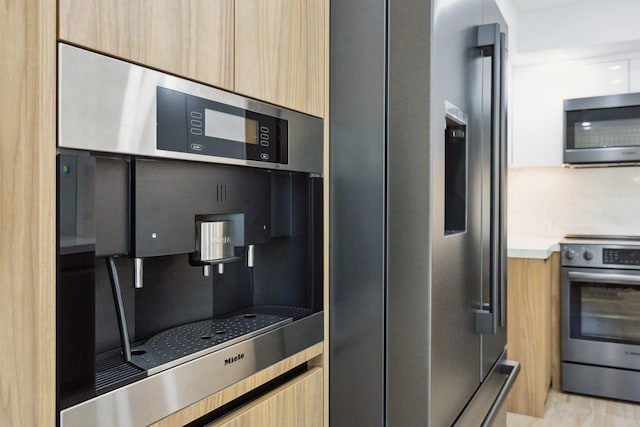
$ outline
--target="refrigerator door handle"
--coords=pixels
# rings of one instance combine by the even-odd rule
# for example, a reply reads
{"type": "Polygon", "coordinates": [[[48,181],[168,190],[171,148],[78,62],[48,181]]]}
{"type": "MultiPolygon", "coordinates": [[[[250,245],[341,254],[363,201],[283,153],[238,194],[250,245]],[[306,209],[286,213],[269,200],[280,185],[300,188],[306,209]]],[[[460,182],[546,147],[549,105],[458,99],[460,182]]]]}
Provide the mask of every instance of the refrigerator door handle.
{"type": "Polygon", "coordinates": [[[506,53],[504,43],[505,39],[504,34],[500,32],[499,23],[482,25],[477,27],[477,42],[476,47],[481,50],[482,56],[491,58],[492,62],[491,70],[491,118],[490,122],[491,148],[491,200],[490,273],[490,292],[488,304],[483,300],[482,307],[476,311],[476,332],[484,334],[496,334],[499,327],[504,327],[506,314],[505,305],[505,281],[506,264],[505,225],[505,204],[503,179],[506,174],[506,119],[505,76],[506,72],[504,60],[506,53]]]}
{"type": "Polygon", "coordinates": [[[505,359],[499,367],[501,373],[508,376],[502,387],[497,397],[491,407],[486,417],[481,426],[482,427],[488,427],[492,426],[501,408],[506,402],[508,395],[520,372],[520,364],[521,363],[505,359]]]}
{"type": "Polygon", "coordinates": [[[520,372],[520,363],[513,361],[504,359],[506,352],[501,355],[500,359],[493,368],[469,402],[454,423],[452,427],[490,427],[494,425],[497,417],[500,413],[506,403],[506,399],[512,387],[520,372]]]}
{"type": "Polygon", "coordinates": [[[506,85],[507,79],[507,47],[506,34],[501,31],[500,36],[501,57],[500,55],[500,94],[501,98],[500,103],[500,130],[499,153],[500,159],[499,166],[500,170],[499,177],[499,213],[500,217],[498,230],[499,248],[499,263],[500,267],[498,275],[499,284],[500,318],[499,324],[502,328],[506,327],[506,307],[507,303],[506,294],[507,272],[507,241],[506,222],[507,200],[507,146],[507,104],[508,106],[506,85]]]}

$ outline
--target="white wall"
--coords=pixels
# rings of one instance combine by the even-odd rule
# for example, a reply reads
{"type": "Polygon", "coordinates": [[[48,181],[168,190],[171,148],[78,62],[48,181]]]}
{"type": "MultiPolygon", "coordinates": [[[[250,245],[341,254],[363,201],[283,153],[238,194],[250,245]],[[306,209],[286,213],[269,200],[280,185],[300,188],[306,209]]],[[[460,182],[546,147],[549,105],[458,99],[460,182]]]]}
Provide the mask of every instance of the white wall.
{"type": "MultiPolygon", "coordinates": [[[[569,169],[558,167],[536,167],[509,169],[508,182],[508,232],[511,237],[547,237],[560,238],[567,234],[591,234],[640,235],[640,167],[569,169]]],[[[638,49],[640,38],[640,0],[589,0],[578,3],[560,4],[542,9],[520,10],[518,16],[518,53],[537,58],[533,62],[551,63],[570,58],[589,58],[595,61],[594,55],[606,57],[626,51],[638,49]],[[556,54],[563,49],[561,58],[556,54]]],[[[554,140],[562,142],[560,136],[554,140]]],[[[517,109],[515,103],[511,109],[517,109]]]]}
{"type": "Polygon", "coordinates": [[[531,168],[509,169],[508,178],[508,235],[512,237],[549,237],[560,238],[567,234],[586,234],[629,235],[640,236],[640,167],[624,167],[573,169],[557,167],[555,168],[531,168]]]}
{"type": "Polygon", "coordinates": [[[554,7],[524,11],[519,14],[518,23],[518,53],[553,49],[590,47],[594,45],[617,43],[640,39],[640,0],[589,0],[577,3],[561,4],[554,7]]]}

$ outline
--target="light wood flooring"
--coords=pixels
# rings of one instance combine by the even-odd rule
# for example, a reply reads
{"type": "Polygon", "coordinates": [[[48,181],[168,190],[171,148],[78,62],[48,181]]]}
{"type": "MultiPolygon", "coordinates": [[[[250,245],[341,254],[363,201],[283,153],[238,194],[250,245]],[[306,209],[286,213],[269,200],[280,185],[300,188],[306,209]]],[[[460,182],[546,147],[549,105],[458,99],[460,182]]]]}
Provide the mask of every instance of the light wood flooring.
{"type": "Polygon", "coordinates": [[[545,404],[545,418],[538,418],[512,413],[507,413],[507,427],[632,427],[640,427],[640,404],[636,404],[563,393],[556,390],[551,389],[545,404]]]}

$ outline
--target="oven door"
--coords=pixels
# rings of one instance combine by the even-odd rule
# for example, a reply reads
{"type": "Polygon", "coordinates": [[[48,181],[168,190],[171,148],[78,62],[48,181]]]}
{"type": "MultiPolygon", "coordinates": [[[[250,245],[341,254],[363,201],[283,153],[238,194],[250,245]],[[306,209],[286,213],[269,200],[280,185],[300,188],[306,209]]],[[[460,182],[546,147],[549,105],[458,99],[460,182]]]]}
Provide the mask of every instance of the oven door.
{"type": "Polygon", "coordinates": [[[562,361],[640,370],[640,271],[563,267],[561,296],[562,306],[562,361]]]}

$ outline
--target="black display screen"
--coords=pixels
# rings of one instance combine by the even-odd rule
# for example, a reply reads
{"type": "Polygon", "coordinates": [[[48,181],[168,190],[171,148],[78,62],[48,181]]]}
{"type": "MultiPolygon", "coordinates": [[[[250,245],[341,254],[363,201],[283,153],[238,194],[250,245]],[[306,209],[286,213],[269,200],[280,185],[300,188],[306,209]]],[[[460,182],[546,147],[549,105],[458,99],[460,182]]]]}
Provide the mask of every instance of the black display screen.
{"type": "Polygon", "coordinates": [[[288,164],[288,124],[286,120],[271,116],[164,88],[157,87],[157,149],[187,153],[284,164],[288,164]]]}
{"type": "Polygon", "coordinates": [[[603,251],[603,263],[606,264],[633,265],[640,265],[640,250],[636,249],[620,249],[605,248],[603,251]]]}

